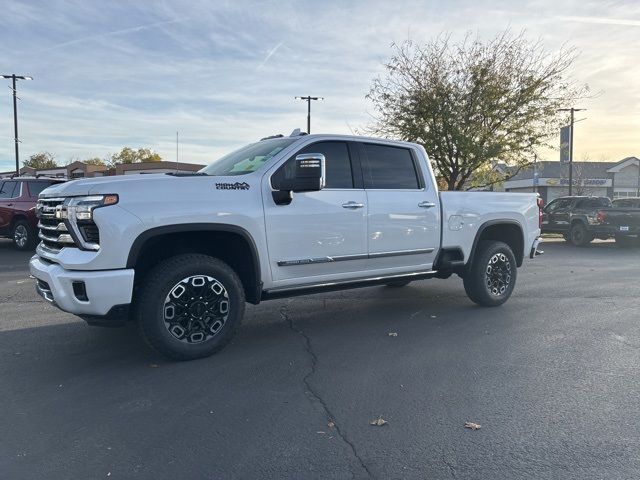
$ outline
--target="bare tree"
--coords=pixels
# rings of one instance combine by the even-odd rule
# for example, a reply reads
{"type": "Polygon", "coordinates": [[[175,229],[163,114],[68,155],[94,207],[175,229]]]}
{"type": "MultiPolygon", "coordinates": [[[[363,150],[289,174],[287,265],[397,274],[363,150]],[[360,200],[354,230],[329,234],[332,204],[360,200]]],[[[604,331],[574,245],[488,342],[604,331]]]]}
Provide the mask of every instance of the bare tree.
{"type": "Polygon", "coordinates": [[[567,74],[577,55],[575,48],[567,48],[553,54],[547,52],[540,42],[528,42],[523,34],[513,36],[508,30],[487,42],[468,36],[460,43],[454,43],[449,36],[442,36],[421,46],[410,40],[394,46],[394,54],[385,66],[386,74],[375,79],[367,96],[373,102],[376,112],[376,123],[369,129],[376,134],[416,142],[425,147],[439,176],[443,178],[449,190],[463,189],[478,172],[474,187],[499,183],[513,176],[519,169],[530,164],[537,149],[541,147],[551,147],[549,140],[555,137],[564,119],[558,110],[585,96],[589,88],[567,79],[567,74]],[[501,161],[512,167],[500,172],[490,167],[501,161]]]}

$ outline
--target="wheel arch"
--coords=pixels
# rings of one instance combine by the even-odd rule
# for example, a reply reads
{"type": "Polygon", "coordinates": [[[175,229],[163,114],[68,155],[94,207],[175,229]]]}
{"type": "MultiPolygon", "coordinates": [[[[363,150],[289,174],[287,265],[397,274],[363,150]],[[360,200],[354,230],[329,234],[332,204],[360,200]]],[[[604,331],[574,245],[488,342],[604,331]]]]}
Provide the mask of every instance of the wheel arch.
{"type": "Polygon", "coordinates": [[[140,234],[134,241],[130,249],[127,259],[127,268],[135,269],[137,280],[141,279],[154,264],[169,257],[183,253],[202,253],[214,256],[229,264],[239,276],[244,288],[247,301],[256,304],[260,302],[262,289],[260,262],[258,251],[255,241],[248,231],[235,225],[223,224],[208,224],[182,224],[168,225],[152,228],[140,234]]]}
{"type": "Polygon", "coordinates": [[[14,214],[11,220],[10,225],[10,229],[14,229],[13,228],[17,222],[22,220],[27,222],[28,224],[29,222],[27,216],[21,213],[16,213],[18,214],[14,214]]]}
{"type": "Polygon", "coordinates": [[[519,268],[522,264],[524,259],[524,233],[521,223],[515,220],[508,220],[503,219],[499,220],[491,220],[482,224],[478,229],[475,236],[466,266],[468,268],[473,262],[479,243],[484,240],[497,240],[506,243],[512,250],[516,259],[516,263],[519,268]]]}

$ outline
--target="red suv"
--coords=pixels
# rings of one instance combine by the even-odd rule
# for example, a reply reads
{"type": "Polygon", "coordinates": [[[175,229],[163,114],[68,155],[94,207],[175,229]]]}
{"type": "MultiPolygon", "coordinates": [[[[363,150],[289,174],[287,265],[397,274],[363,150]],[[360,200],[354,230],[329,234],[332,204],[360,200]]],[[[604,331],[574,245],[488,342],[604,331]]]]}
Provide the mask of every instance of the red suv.
{"type": "Polygon", "coordinates": [[[16,248],[20,250],[33,249],[37,243],[37,226],[38,220],[35,213],[36,204],[39,193],[50,185],[63,182],[63,180],[48,178],[35,178],[20,177],[16,178],[0,178],[0,236],[11,238],[16,248]]]}

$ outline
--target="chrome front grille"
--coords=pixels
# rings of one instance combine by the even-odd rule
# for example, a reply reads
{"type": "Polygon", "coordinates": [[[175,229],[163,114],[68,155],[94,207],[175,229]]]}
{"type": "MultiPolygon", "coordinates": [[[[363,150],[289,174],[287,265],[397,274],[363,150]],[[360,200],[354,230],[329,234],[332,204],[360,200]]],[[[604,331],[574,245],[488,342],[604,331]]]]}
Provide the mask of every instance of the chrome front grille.
{"type": "Polygon", "coordinates": [[[42,247],[55,254],[65,247],[69,247],[95,251],[99,250],[99,243],[100,239],[99,230],[92,217],[90,209],[88,217],[85,210],[83,217],[78,218],[77,202],[90,197],[71,197],[61,198],[40,198],[35,209],[39,220],[38,226],[39,230],[38,234],[42,247]]]}
{"type": "Polygon", "coordinates": [[[65,247],[72,247],[76,246],[74,241],[62,219],[56,218],[56,208],[61,209],[65,198],[47,198],[38,200],[36,211],[39,219],[38,227],[39,231],[38,236],[41,240],[42,244],[49,250],[58,251],[65,247]]]}

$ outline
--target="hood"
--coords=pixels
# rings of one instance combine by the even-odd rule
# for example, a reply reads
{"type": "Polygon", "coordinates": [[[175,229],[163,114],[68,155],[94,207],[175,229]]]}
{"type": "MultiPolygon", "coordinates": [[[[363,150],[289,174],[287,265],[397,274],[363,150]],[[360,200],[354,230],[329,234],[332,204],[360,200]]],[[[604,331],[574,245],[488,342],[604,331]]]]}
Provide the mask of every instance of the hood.
{"type": "Polygon", "coordinates": [[[106,194],[117,194],[121,195],[130,194],[145,194],[163,192],[163,196],[176,194],[185,195],[202,185],[209,191],[240,190],[248,190],[255,186],[259,185],[260,176],[248,175],[228,177],[185,175],[149,174],[131,174],[133,175],[112,176],[73,180],[46,188],[39,196],[43,198],[76,196],[106,194]]]}
{"type": "Polygon", "coordinates": [[[109,176],[74,180],[54,185],[45,189],[40,195],[43,198],[89,195],[98,194],[113,194],[118,193],[124,189],[128,190],[140,184],[147,185],[151,183],[160,185],[163,182],[171,182],[183,177],[161,174],[136,174],[132,175],[109,176]]]}

